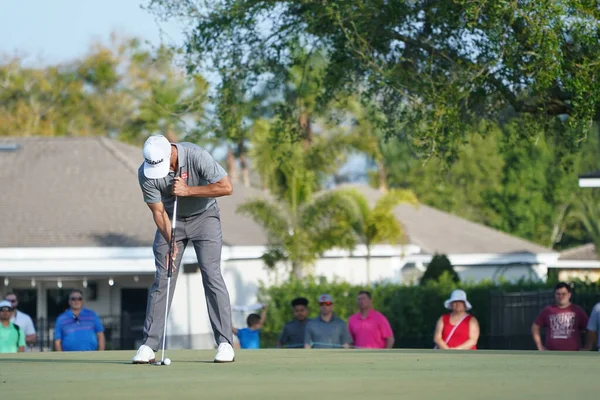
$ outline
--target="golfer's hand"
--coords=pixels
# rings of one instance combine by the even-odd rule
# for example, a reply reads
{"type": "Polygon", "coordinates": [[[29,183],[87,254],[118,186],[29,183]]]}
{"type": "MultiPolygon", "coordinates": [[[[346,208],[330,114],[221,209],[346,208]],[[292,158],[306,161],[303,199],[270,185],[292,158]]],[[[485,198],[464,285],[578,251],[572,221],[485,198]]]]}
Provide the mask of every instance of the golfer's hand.
{"type": "Polygon", "coordinates": [[[175,196],[184,197],[189,195],[189,187],[185,181],[185,180],[180,177],[176,177],[174,178],[173,189],[173,193],[175,196]]]}
{"type": "MultiPolygon", "coordinates": [[[[173,264],[173,270],[176,270],[177,266],[175,261],[177,257],[178,251],[177,245],[174,245],[173,250],[172,256],[173,264]]],[[[169,254],[168,252],[165,258],[165,269],[168,269],[169,258],[169,254]]]]}

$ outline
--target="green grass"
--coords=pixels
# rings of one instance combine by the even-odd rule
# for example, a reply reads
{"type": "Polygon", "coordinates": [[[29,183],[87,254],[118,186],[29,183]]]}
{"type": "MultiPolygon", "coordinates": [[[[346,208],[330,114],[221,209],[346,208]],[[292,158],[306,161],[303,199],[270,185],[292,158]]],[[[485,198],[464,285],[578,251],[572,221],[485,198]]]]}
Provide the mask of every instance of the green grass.
{"type": "Polygon", "coordinates": [[[129,361],[135,352],[35,353],[0,355],[0,395],[7,399],[90,399],[161,398],[171,400],[188,399],[293,399],[316,400],[360,399],[367,400],[392,399],[457,399],[462,400],[507,399],[563,399],[598,398],[600,354],[588,352],[575,353],[501,352],[486,351],[464,352],[448,352],[428,350],[403,350],[381,351],[355,350],[237,350],[235,364],[212,364],[213,351],[171,350],[166,353],[174,362],[169,366],[132,365],[129,361]]]}

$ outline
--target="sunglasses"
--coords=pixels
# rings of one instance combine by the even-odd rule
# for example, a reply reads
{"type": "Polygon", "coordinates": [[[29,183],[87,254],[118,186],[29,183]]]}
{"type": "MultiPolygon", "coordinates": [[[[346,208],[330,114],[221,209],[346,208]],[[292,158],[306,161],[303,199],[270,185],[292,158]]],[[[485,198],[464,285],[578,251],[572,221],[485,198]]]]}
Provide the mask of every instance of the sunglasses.
{"type": "Polygon", "coordinates": [[[4,307],[0,308],[0,311],[3,312],[10,312],[14,311],[11,309],[13,308],[4,307]]]}
{"type": "Polygon", "coordinates": [[[331,302],[320,302],[319,305],[322,306],[330,306],[334,304],[331,302]]]}
{"type": "Polygon", "coordinates": [[[70,300],[73,301],[79,301],[83,300],[83,297],[71,297],[70,300]]]}
{"type": "Polygon", "coordinates": [[[8,301],[13,304],[18,302],[17,301],[16,299],[15,299],[5,299],[8,301]]]}

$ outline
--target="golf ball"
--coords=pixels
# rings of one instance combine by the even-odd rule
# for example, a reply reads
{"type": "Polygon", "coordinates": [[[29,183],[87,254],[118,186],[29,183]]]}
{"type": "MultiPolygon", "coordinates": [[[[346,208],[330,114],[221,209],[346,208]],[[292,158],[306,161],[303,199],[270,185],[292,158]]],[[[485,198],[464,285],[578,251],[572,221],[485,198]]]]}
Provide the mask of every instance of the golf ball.
{"type": "Polygon", "coordinates": [[[168,365],[167,366],[171,364],[171,360],[168,358],[167,357],[164,361],[164,365],[168,365]]]}

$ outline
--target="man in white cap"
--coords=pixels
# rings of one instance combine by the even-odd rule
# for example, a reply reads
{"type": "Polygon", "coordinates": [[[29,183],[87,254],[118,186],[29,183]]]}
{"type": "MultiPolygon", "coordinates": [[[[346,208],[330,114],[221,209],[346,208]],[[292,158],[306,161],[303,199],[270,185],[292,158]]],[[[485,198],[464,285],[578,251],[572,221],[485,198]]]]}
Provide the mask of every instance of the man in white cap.
{"type": "Polygon", "coordinates": [[[205,149],[191,143],[171,143],[162,135],[148,137],[143,149],[144,162],[138,170],[138,177],[144,200],[150,209],[157,228],[153,247],[157,272],[149,293],[144,331],[144,342],[133,359],[134,363],[153,363],[162,339],[166,306],[167,264],[169,245],[171,237],[171,219],[177,217],[174,252],[174,268],[172,276],[172,288],[169,294],[169,305],[173,296],[181,259],[188,242],[194,246],[202,276],[209,317],[218,349],[213,362],[234,362],[234,356],[231,320],[231,309],[228,291],[220,269],[222,242],[222,235],[219,209],[216,201],[217,197],[231,195],[233,191],[232,184],[226,172],[205,149]],[[178,199],[177,216],[173,216],[175,195],[178,199]]]}
{"type": "Polygon", "coordinates": [[[457,289],[452,292],[450,298],[444,302],[445,308],[451,310],[451,312],[440,317],[437,322],[434,335],[434,341],[437,348],[442,349],[465,350],[476,350],[480,332],[480,328],[477,319],[466,312],[472,308],[470,303],[467,299],[467,295],[463,290],[457,289]]]}
{"type": "Polygon", "coordinates": [[[326,348],[349,348],[352,341],[346,322],[333,313],[333,299],[331,295],[327,294],[323,294],[319,296],[320,315],[309,321],[306,327],[305,334],[305,349],[313,348],[317,349],[326,348]]]}

